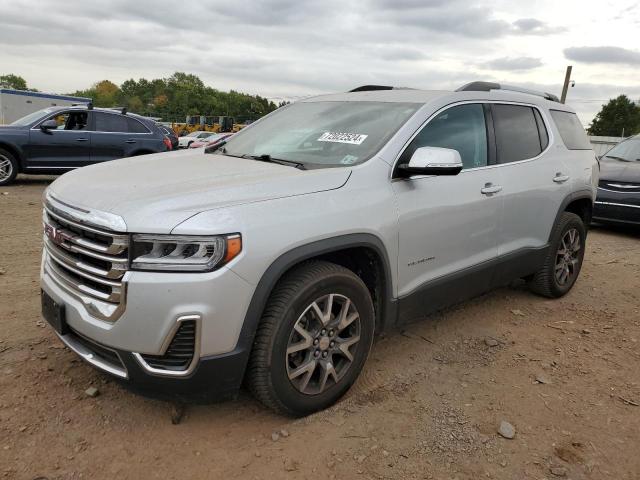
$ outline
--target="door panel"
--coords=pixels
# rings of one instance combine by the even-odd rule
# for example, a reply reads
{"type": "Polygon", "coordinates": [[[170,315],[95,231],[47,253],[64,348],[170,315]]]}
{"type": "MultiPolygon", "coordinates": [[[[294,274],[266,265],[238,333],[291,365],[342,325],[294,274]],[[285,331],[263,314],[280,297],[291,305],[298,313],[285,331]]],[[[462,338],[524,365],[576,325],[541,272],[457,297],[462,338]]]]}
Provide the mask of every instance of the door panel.
{"type": "Polygon", "coordinates": [[[521,250],[542,247],[547,244],[558,210],[564,199],[571,191],[570,173],[564,158],[566,151],[565,147],[552,142],[548,120],[537,109],[524,105],[509,105],[493,104],[492,112],[496,138],[498,166],[504,180],[502,193],[505,205],[500,227],[500,236],[498,242],[498,252],[500,256],[521,250]]]}
{"type": "Polygon", "coordinates": [[[51,130],[45,133],[39,129],[31,129],[29,136],[29,144],[27,148],[27,166],[34,168],[71,168],[85,165],[90,161],[91,141],[91,132],[68,130],[51,130]]]}
{"type": "MultiPolygon", "coordinates": [[[[398,262],[399,294],[400,298],[416,291],[426,284],[437,280],[440,284],[448,278],[459,277],[461,282],[464,275],[458,275],[472,267],[489,263],[496,258],[498,228],[502,205],[501,187],[502,181],[500,170],[488,165],[489,151],[485,112],[482,104],[462,104],[446,109],[431,119],[417,134],[399,158],[399,164],[407,163],[416,148],[427,146],[455,149],[460,155],[464,166],[462,172],[455,176],[436,176],[414,177],[407,180],[397,179],[391,184],[397,199],[399,214],[399,257],[398,262]]],[[[485,280],[486,286],[491,283],[489,267],[485,280]]],[[[477,289],[468,288],[469,293],[477,289]]]]}
{"type": "MultiPolygon", "coordinates": [[[[495,259],[497,252],[498,222],[503,204],[501,192],[484,194],[480,192],[487,184],[498,185],[502,183],[499,170],[491,167],[463,171],[456,176],[442,176],[426,177],[394,182],[393,189],[397,197],[399,212],[399,260],[398,272],[400,297],[409,294],[428,282],[495,259]]],[[[491,283],[488,275],[485,283],[491,283]]]]}

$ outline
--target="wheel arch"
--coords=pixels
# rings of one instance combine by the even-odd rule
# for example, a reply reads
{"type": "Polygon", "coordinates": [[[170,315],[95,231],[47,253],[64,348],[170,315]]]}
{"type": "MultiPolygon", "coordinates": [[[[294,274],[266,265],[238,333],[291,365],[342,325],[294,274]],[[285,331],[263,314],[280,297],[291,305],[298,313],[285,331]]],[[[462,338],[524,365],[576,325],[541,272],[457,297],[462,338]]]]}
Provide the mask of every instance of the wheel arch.
{"type": "Polygon", "coordinates": [[[382,241],[374,234],[349,234],[321,240],[297,247],[278,257],[265,271],[256,287],[245,316],[237,347],[243,346],[250,352],[256,330],[270,294],[284,275],[294,267],[305,261],[313,259],[320,259],[339,264],[353,271],[361,278],[370,290],[378,288],[378,292],[372,294],[376,311],[376,327],[378,331],[395,322],[396,304],[393,300],[391,268],[386,250],[382,241]],[[367,257],[372,263],[373,271],[367,271],[363,279],[364,261],[367,257]]]}
{"type": "Polygon", "coordinates": [[[5,142],[0,140],[0,148],[7,151],[15,157],[18,162],[18,166],[19,172],[22,172],[24,168],[24,163],[25,159],[23,154],[21,150],[16,146],[10,143],[5,142]]]}
{"type": "MultiPolygon", "coordinates": [[[[591,190],[583,190],[568,195],[563,201],[556,215],[553,226],[557,224],[562,213],[568,212],[577,214],[582,220],[587,230],[591,219],[594,199],[591,190]]],[[[552,227],[549,236],[549,241],[550,243],[554,228],[552,227]]]]}

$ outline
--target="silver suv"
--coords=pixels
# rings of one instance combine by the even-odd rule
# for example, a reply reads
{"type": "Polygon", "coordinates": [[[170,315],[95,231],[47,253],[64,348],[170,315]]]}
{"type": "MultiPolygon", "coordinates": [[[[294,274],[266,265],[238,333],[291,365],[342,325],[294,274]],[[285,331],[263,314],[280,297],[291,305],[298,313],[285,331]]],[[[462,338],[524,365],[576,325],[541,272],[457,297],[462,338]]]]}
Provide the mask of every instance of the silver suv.
{"type": "Polygon", "coordinates": [[[126,159],[79,169],[60,177],[46,191],[44,201],[44,249],[41,275],[43,315],[68,347],[98,368],[140,391],[194,400],[234,396],[244,380],[258,400],[282,413],[299,416],[327,407],[342,396],[360,375],[375,334],[522,277],[538,295],[558,298],[569,291],[579,275],[598,179],[598,163],[575,112],[551,95],[477,81],[453,92],[366,86],[347,93],[318,96],[283,107],[235,135],[213,153],[194,150],[126,159]]]}

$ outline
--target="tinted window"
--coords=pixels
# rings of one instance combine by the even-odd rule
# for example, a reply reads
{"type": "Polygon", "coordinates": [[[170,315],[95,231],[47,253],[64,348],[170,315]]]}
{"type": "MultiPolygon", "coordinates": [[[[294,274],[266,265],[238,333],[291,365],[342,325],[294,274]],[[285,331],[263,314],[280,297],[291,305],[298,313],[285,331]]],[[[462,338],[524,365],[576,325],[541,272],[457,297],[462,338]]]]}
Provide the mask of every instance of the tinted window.
{"type": "Polygon", "coordinates": [[[95,112],[96,124],[96,131],[101,132],[128,132],[127,118],[120,115],[95,112]]]}
{"type": "Polygon", "coordinates": [[[133,133],[148,133],[148,129],[145,127],[143,123],[135,119],[129,117],[127,120],[128,132],[133,133]]]}
{"type": "Polygon", "coordinates": [[[400,163],[408,163],[411,157],[417,148],[429,146],[453,149],[458,151],[462,159],[464,169],[475,168],[487,165],[487,141],[484,112],[482,105],[478,104],[470,104],[453,107],[439,114],[428,123],[417,135],[403,154],[400,163]]]}
{"type": "Polygon", "coordinates": [[[555,110],[551,110],[550,112],[553,119],[557,126],[564,143],[567,148],[571,150],[588,150],[592,149],[590,142],[576,114],[575,113],[555,110]]]}
{"type": "Polygon", "coordinates": [[[535,116],[532,107],[497,104],[492,106],[494,125],[495,129],[498,163],[508,163],[533,158],[541,153],[542,148],[535,116]]]}

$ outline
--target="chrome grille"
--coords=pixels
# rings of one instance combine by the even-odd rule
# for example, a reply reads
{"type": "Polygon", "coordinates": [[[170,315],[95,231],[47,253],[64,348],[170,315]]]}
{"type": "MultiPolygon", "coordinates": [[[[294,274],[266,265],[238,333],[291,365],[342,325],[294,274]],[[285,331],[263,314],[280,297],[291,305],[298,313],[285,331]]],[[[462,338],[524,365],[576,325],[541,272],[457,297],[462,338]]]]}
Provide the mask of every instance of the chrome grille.
{"type": "Polygon", "coordinates": [[[625,193],[640,193],[640,182],[627,182],[621,181],[603,180],[599,180],[599,188],[606,190],[625,193]]]}
{"type": "Polygon", "coordinates": [[[124,280],[128,265],[129,236],[88,225],[69,218],[49,204],[45,204],[43,215],[44,237],[44,247],[46,254],[45,266],[48,272],[59,285],[80,298],[92,315],[105,320],[113,321],[118,317],[124,306],[126,287],[124,280]]]}

